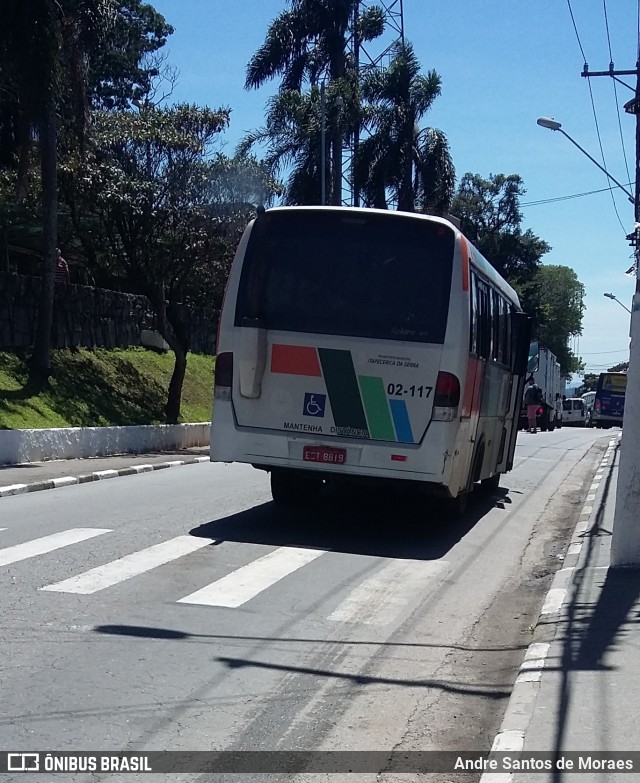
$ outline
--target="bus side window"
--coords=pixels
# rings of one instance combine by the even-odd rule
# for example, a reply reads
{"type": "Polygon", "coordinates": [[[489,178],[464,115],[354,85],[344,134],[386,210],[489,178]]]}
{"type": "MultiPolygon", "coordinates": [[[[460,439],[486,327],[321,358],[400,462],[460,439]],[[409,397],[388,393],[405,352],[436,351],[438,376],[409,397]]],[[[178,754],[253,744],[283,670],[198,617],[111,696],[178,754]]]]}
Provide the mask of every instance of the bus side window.
{"type": "Polygon", "coordinates": [[[503,355],[504,349],[504,338],[502,328],[502,308],[501,310],[502,299],[500,295],[496,290],[492,290],[491,295],[492,313],[491,311],[492,339],[492,359],[499,363],[504,363],[504,359],[503,355]]]}
{"type": "Polygon", "coordinates": [[[483,358],[488,359],[491,357],[491,346],[492,340],[491,327],[490,292],[488,286],[482,281],[476,278],[476,284],[478,304],[478,355],[483,358]]]}
{"type": "Polygon", "coordinates": [[[511,353],[510,340],[510,323],[508,303],[503,296],[499,296],[499,310],[500,331],[501,351],[499,360],[504,366],[509,366],[511,353]]]}
{"type": "Polygon", "coordinates": [[[470,338],[469,349],[472,354],[479,355],[479,323],[478,300],[476,282],[476,277],[472,270],[471,274],[470,309],[470,338]]]}

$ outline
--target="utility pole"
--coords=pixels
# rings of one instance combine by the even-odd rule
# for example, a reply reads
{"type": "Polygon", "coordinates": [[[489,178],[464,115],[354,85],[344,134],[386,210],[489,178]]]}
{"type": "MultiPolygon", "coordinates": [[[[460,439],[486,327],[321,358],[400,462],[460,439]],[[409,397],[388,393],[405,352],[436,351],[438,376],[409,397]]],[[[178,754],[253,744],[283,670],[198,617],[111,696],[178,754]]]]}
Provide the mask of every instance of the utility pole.
{"type": "Polygon", "coordinates": [[[640,219],[640,60],[633,71],[615,71],[612,62],[608,71],[590,73],[586,62],[581,76],[610,76],[634,91],[634,97],[624,105],[625,111],[636,116],[636,156],[635,179],[634,231],[627,237],[635,249],[636,285],[632,303],[630,326],[630,352],[619,468],[613,529],[612,533],[610,566],[621,568],[640,568],[640,346],[640,219]],[[617,77],[625,75],[636,75],[635,90],[617,77]]]}
{"type": "MultiPolygon", "coordinates": [[[[359,0],[354,9],[353,32],[347,43],[347,50],[352,60],[359,79],[371,70],[384,70],[388,65],[394,46],[399,42],[404,42],[404,0],[359,0]],[[363,40],[358,22],[359,15],[364,13],[373,6],[381,8],[385,19],[385,32],[381,38],[368,41],[363,40]]],[[[340,158],[341,178],[340,197],[337,203],[347,206],[361,206],[361,195],[358,184],[355,180],[354,164],[361,141],[368,133],[368,129],[357,127],[354,132],[343,137],[340,158]]],[[[360,100],[359,94],[355,100],[360,100]]]]}
{"type": "Polygon", "coordinates": [[[321,200],[321,205],[326,205],[326,93],[325,82],[323,78],[320,90],[321,114],[321,200]]]}

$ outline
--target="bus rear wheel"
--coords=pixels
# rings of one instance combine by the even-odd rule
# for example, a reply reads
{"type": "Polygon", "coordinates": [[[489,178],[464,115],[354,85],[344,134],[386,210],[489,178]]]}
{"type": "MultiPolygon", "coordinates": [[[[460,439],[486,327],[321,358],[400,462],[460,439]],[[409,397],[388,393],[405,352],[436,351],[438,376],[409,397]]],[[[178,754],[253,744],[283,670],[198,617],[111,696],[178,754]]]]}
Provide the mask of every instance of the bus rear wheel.
{"type": "Polygon", "coordinates": [[[489,492],[495,491],[499,488],[501,476],[501,474],[495,474],[491,477],[481,481],[481,486],[482,490],[489,492]]]}
{"type": "Polygon", "coordinates": [[[275,469],[270,474],[270,482],[272,497],[275,504],[284,507],[292,507],[312,504],[317,498],[323,486],[322,479],[299,474],[293,471],[275,469]]]}
{"type": "Polygon", "coordinates": [[[444,509],[447,517],[454,520],[460,519],[465,513],[467,509],[470,493],[466,491],[453,498],[447,498],[444,502],[444,509]]]}

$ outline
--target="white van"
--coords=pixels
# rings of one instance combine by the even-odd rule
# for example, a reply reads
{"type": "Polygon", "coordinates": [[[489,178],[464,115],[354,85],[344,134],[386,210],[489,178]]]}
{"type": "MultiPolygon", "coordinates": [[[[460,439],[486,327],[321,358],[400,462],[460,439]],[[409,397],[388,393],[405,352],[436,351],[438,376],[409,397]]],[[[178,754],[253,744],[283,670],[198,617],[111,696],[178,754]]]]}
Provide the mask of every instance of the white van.
{"type": "Polygon", "coordinates": [[[563,414],[563,425],[568,426],[573,425],[582,426],[586,426],[586,415],[587,407],[583,398],[568,398],[562,401],[563,414]]]}
{"type": "Polygon", "coordinates": [[[595,391],[591,391],[581,395],[581,399],[584,401],[586,409],[585,416],[585,426],[589,427],[593,427],[593,413],[595,401],[596,393],[595,391]]]}

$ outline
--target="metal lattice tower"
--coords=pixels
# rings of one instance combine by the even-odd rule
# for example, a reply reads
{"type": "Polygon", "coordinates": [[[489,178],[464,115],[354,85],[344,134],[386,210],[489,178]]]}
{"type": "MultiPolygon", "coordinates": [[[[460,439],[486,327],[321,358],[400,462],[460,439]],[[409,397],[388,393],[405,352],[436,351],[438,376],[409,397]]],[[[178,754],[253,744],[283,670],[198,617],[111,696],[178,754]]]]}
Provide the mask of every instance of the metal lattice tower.
{"type": "MultiPolygon", "coordinates": [[[[348,42],[348,52],[357,66],[359,78],[374,69],[385,69],[389,64],[393,48],[399,43],[404,43],[404,17],[403,0],[361,0],[356,11],[360,15],[373,6],[381,7],[385,16],[385,30],[382,36],[370,42],[359,41],[356,35],[352,35],[348,42]]],[[[360,139],[357,135],[346,139],[342,150],[342,203],[346,206],[359,206],[359,195],[354,191],[353,162],[360,139]]]]}

